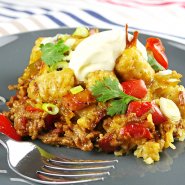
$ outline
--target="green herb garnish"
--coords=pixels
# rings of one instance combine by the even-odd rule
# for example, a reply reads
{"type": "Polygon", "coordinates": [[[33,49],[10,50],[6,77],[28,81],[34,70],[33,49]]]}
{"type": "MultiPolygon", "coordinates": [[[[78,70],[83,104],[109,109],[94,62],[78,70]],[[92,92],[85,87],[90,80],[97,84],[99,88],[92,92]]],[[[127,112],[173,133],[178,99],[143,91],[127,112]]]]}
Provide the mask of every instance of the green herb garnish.
{"type": "Polygon", "coordinates": [[[50,66],[57,63],[62,61],[65,55],[64,54],[69,51],[70,48],[66,45],[65,45],[63,40],[60,40],[56,43],[51,43],[41,44],[40,49],[41,47],[41,51],[42,53],[41,58],[46,64],[50,66]]]}
{"type": "Polygon", "coordinates": [[[130,96],[126,94],[120,89],[118,80],[109,78],[105,78],[101,81],[97,81],[95,85],[91,87],[92,93],[96,98],[96,100],[100,102],[104,102],[104,103],[110,100],[111,100],[110,104],[107,110],[107,115],[114,116],[112,115],[119,114],[123,114],[126,112],[129,102],[134,100],[138,100],[138,99],[132,96],[130,96]]]}
{"type": "Polygon", "coordinates": [[[148,62],[154,70],[156,72],[165,70],[165,68],[156,61],[152,53],[148,52],[148,62]]]}

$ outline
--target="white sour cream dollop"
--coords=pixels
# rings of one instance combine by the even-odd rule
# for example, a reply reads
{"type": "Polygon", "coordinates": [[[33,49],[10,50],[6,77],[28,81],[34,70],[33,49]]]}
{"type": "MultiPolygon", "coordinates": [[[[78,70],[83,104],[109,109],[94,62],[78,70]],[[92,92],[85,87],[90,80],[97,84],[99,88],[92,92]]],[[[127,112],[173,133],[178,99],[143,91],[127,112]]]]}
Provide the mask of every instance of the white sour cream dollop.
{"type": "MultiPolygon", "coordinates": [[[[76,48],[74,52],[72,54],[71,59],[69,63],[69,67],[73,70],[78,80],[83,81],[89,72],[92,72],[98,70],[105,70],[112,71],[114,68],[116,59],[121,55],[126,46],[126,38],[125,34],[123,30],[115,29],[116,30],[112,30],[100,32],[88,37],[81,42],[76,48]]],[[[137,42],[137,47],[140,51],[145,59],[147,60],[147,53],[145,47],[138,40],[137,42]]],[[[130,41],[133,37],[130,33],[129,35],[129,39],[130,41]]]]}

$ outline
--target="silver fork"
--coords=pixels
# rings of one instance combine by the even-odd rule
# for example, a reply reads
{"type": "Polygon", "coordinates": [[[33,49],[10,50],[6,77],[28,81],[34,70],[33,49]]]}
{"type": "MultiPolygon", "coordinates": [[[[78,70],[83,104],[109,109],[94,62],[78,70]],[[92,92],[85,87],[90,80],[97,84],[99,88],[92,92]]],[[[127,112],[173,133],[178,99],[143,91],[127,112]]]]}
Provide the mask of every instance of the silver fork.
{"type": "Polygon", "coordinates": [[[110,170],[115,167],[113,166],[119,160],[73,160],[65,158],[55,156],[47,152],[38,146],[30,142],[20,142],[13,140],[4,134],[0,133],[0,142],[7,150],[7,158],[9,166],[13,171],[19,175],[24,178],[38,183],[45,184],[62,184],[81,183],[93,181],[103,180],[108,175],[110,175],[110,170]]]}

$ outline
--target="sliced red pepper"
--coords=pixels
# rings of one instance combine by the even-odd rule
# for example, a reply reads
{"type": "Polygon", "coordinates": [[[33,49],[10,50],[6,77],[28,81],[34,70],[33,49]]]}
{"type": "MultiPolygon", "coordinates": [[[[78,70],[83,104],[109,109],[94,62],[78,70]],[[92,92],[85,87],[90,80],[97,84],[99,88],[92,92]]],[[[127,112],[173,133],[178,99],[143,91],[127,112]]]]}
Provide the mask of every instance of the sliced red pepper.
{"type": "Polygon", "coordinates": [[[148,38],[146,42],[146,48],[147,50],[152,51],[154,57],[160,65],[162,65],[166,70],[168,67],[168,61],[167,57],[165,53],[165,49],[160,39],[159,38],[155,38],[151,37],[152,38],[148,38]]]}
{"type": "Polygon", "coordinates": [[[137,98],[141,98],[140,99],[145,97],[147,93],[147,88],[144,81],[140,79],[138,80],[132,80],[126,81],[121,83],[123,90],[126,94],[133,96],[137,98]]]}
{"type": "Polygon", "coordinates": [[[0,114],[0,132],[5,134],[11,138],[15,140],[19,141],[21,140],[21,136],[17,134],[16,130],[15,129],[10,121],[7,117],[2,114],[0,114]]]}
{"type": "Polygon", "coordinates": [[[130,123],[120,130],[120,134],[123,135],[131,137],[137,139],[143,139],[141,138],[151,139],[152,136],[148,128],[145,127],[143,123],[130,123]]]}

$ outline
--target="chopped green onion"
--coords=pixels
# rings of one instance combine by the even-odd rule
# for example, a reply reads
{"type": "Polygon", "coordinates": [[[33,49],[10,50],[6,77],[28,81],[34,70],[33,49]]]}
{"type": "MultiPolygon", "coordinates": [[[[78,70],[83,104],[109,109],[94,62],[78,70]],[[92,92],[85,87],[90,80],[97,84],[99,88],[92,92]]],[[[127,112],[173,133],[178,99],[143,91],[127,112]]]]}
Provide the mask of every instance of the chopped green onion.
{"type": "Polygon", "coordinates": [[[87,28],[83,26],[81,27],[76,28],[76,29],[73,34],[73,36],[83,37],[84,38],[88,36],[89,36],[89,32],[88,28],[87,28]]]}
{"type": "Polygon", "coordinates": [[[56,115],[59,111],[59,109],[56,105],[49,103],[46,103],[42,104],[42,109],[48,113],[52,115],[56,115]]]}
{"type": "Polygon", "coordinates": [[[76,94],[84,90],[82,86],[80,85],[75,87],[74,87],[70,89],[70,91],[72,94],[76,94]]]}
{"type": "Polygon", "coordinates": [[[69,65],[67,62],[63,61],[61,62],[59,62],[54,64],[50,67],[50,71],[59,70],[66,68],[68,68],[68,64],[69,65]]]}

